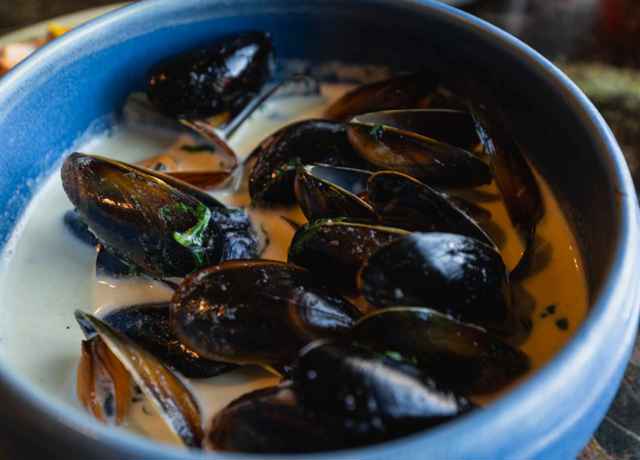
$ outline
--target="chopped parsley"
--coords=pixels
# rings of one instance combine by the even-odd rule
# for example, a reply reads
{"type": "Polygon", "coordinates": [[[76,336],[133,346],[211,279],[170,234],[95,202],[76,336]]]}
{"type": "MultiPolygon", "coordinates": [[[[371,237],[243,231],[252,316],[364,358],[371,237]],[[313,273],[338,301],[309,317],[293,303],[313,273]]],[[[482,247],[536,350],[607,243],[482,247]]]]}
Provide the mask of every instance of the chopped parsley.
{"type": "Polygon", "coordinates": [[[199,202],[195,210],[181,203],[179,203],[176,207],[183,212],[191,211],[198,220],[195,225],[183,232],[174,231],[173,236],[174,240],[178,243],[191,251],[196,261],[197,266],[202,266],[205,262],[205,249],[203,246],[205,243],[205,232],[210,222],[212,215],[211,210],[202,203],[199,202]],[[182,208],[177,206],[182,204],[182,208]]]}
{"type": "Polygon", "coordinates": [[[369,133],[372,136],[377,140],[381,140],[384,134],[384,129],[385,131],[384,125],[379,124],[372,127],[369,133]]]}

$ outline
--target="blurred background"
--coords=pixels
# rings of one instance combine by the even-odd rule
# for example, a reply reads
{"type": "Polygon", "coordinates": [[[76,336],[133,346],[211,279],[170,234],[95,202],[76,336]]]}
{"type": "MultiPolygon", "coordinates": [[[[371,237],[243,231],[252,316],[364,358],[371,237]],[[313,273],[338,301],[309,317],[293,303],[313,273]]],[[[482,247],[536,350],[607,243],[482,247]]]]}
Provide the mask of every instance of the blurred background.
{"type": "MultiPolygon", "coordinates": [[[[445,0],[516,35],[560,66],[592,100],[606,119],[620,142],[638,187],[640,183],[640,0],[445,0]]],[[[579,460],[640,460],[640,343],[637,341],[636,349],[617,397],[601,427],[579,460]]],[[[81,10],[114,4],[112,0],[0,0],[0,36],[39,22],[81,10]]],[[[32,39],[40,39],[42,44],[47,33],[46,27],[0,39],[0,76],[2,71],[2,52],[7,56],[7,44],[19,41],[29,46],[13,48],[17,56],[33,45],[32,39]]],[[[62,28],[76,24],[67,18],[57,21],[62,28]]],[[[9,451],[0,444],[0,459],[9,451]]],[[[49,31],[50,39],[60,31],[49,31]]],[[[579,164],[575,171],[579,175],[579,164]]]]}

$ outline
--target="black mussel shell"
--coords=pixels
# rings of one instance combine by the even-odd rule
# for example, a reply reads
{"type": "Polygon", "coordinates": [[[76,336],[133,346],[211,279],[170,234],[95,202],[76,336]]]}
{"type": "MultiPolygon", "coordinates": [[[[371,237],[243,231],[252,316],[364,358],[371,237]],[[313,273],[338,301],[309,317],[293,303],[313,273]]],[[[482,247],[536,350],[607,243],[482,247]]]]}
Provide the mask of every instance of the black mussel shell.
{"type": "Polygon", "coordinates": [[[251,157],[255,162],[250,174],[249,183],[250,195],[254,203],[293,204],[295,200],[294,193],[294,180],[297,168],[300,164],[321,163],[358,168],[365,165],[354,151],[347,137],[345,124],[316,118],[294,123],[284,127],[268,137],[252,152],[251,157]]]}
{"type": "Polygon", "coordinates": [[[66,228],[77,238],[84,243],[93,246],[97,246],[98,242],[94,235],[91,232],[86,224],[75,210],[68,210],[63,217],[63,221],[66,228]]]}
{"type": "Polygon", "coordinates": [[[315,221],[306,225],[298,230],[295,234],[289,249],[288,262],[304,267],[333,286],[340,289],[351,290],[355,289],[357,272],[370,255],[384,245],[409,233],[400,229],[339,219],[328,219],[315,221]]]}
{"type": "Polygon", "coordinates": [[[294,387],[289,381],[277,386],[257,390],[244,395],[233,401],[213,417],[206,435],[205,445],[210,449],[218,451],[235,451],[259,453],[298,453],[334,450],[345,446],[337,428],[338,424],[305,408],[300,404],[294,387]]]}
{"type": "Polygon", "coordinates": [[[533,255],[536,229],[537,225],[544,214],[544,205],[541,193],[534,175],[524,154],[509,126],[506,114],[501,110],[496,102],[492,102],[490,109],[481,104],[475,104],[472,111],[478,133],[490,162],[491,167],[496,184],[502,195],[509,217],[525,246],[523,256],[512,272],[512,277],[523,277],[527,272],[533,255]]]}
{"type": "Polygon", "coordinates": [[[382,222],[388,225],[395,226],[413,231],[456,233],[474,238],[495,247],[495,243],[491,239],[477,223],[463,211],[446,195],[407,175],[391,171],[382,171],[372,175],[369,179],[367,189],[367,198],[382,222]]]}
{"type": "Polygon", "coordinates": [[[436,87],[437,79],[434,75],[423,71],[406,75],[397,76],[384,80],[359,86],[343,95],[326,110],[325,115],[331,119],[346,121],[359,114],[390,109],[406,109],[418,107],[421,100],[430,94],[436,87]]]}
{"type": "Polygon", "coordinates": [[[227,112],[234,114],[239,112],[259,91],[270,76],[273,65],[273,47],[269,35],[262,32],[245,32],[240,34],[224,37],[209,47],[193,50],[167,59],[153,66],[149,73],[147,94],[152,104],[162,113],[175,117],[204,118],[227,112]]]}
{"type": "Polygon", "coordinates": [[[171,317],[176,334],[186,344],[198,353],[211,359],[240,364],[289,365],[302,346],[319,337],[330,337],[344,335],[360,315],[357,309],[346,300],[323,287],[307,270],[286,263],[264,260],[230,261],[200,271],[186,278],[175,293],[171,307],[171,317]]]}
{"type": "Polygon", "coordinates": [[[508,335],[512,326],[511,295],[504,263],[499,253],[493,248],[473,238],[449,233],[413,233],[383,246],[370,256],[358,275],[358,284],[362,293],[368,302],[379,307],[399,305],[416,306],[427,305],[458,320],[477,325],[508,335]]]}
{"type": "MultiPolygon", "coordinates": [[[[456,114],[454,118],[458,121],[458,112],[445,110],[410,110],[378,112],[355,116],[348,125],[347,131],[349,140],[361,157],[379,169],[398,171],[420,179],[431,185],[454,187],[472,187],[490,183],[492,179],[490,168],[475,155],[464,149],[446,142],[453,135],[441,126],[452,114],[456,114]],[[434,130],[428,129],[432,121],[434,130]],[[411,129],[420,129],[419,133],[411,129]],[[445,141],[435,136],[442,136],[445,141]]],[[[461,138],[467,141],[468,134],[461,133],[461,138]]]]}
{"type": "Polygon", "coordinates": [[[361,195],[366,192],[368,182],[371,172],[357,169],[314,164],[299,167],[295,179],[295,193],[296,199],[302,211],[310,222],[322,218],[345,217],[375,221],[377,218],[370,204],[361,195]]]}
{"type": "Polygon", "coordinates": [[[483,330],[474,326],[460,322],[428,308],[414,307],[395,307],[375,311],[361,319],[352,330],[352,336],[354,341],[389,357],[411,362],[421,370],[453,390],[463,394],[481,394],[492,393],[499,390],[526,372],[530,367],[529,357],[524,353],[483,330]]]}
{"type": "Polygon", "coordinates": [[[339,427],[349,445],[360,445],[383,441],[427,429],[448,421],[470,410],[472,406],[469,401],[444,387],[409,363],[390,358],[355,345],[319,341],[310,345],[303,350],[294,368],[293,379],[303,406],[319,411],[340,421],[339,427]]]}
{"type": "Polygon", "coordinates": [[[111,252],[128,263],[153,276],[161,277],[174,276],[183,276],[202,266],[211,265],[225,259],[254,257],[258,251],[256,238],[248,218],[243,211],[228,209],[205,193],[185,183],[165,175],[124,163],[100,157],[74,153],[66,159],[61,172],[64,189],[80,216],[103,245],[111,252]]]}
{"type": "Polygon", "coordinates": [[[101,319],[105,322],[160,359],[163,363],[176,370],[186,377],[193,378],[204,378],[211,377],[233,370],[236,366],[232,364],[214,361],[202,357],[182,343],[176,336],[171,326],[169,303],[137,305],[113,310],[101,319]]]}

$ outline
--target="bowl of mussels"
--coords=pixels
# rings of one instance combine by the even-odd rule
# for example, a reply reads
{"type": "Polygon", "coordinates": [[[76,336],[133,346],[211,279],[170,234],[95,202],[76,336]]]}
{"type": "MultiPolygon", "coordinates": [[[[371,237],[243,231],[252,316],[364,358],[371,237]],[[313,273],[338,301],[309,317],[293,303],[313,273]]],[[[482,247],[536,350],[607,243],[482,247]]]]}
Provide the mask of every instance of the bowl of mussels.
{"type": "Polygon", "coordinates": [[[46,452],[72,452],[79,458],[305,458],[574,459],[600,422],[617,388],[635,336],[638,312],[638,211],[629,172],[611,131],[583,94],[555,67],[521,42],[489,24],[436,2],[143,1],[109,14],[65,35],[17,67],[0,82],[0,192],[2,248],[0,338],[0,384],[9,436],[32,450],[35,437],[46,452]]]}

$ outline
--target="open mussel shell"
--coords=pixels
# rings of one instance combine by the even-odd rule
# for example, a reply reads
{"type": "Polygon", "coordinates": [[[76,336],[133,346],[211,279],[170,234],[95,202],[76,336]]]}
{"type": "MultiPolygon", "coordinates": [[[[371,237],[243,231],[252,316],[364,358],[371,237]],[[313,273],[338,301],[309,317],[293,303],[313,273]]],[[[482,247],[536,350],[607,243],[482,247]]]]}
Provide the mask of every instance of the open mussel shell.
{"type": "Polygon", "coordinates": [[[239,112],[259,91],[270,76],[273,65],[273,47],[269,35],[262,32],[244,32],[236,35],[224,37],[207,47],[193,50],[169,58],[153,66],[149,73],[147,92],[150,101],[161,113],[176,117],[203,118],[224,113],[234,114],[239,112]]]}
{"type": "MultiPolygon", "coordinates": [[[[446,142],[454,138],[455,128],[444,129],[448,122],[455,125],[459,124],[460,112],[445,110],[426,110],[419,110],[375,112],[356,116],[348,124],[347,132],[349,140],[359,155],[369,163],[380,169],[398,171],[420,179],[431,185],[454,187],[472,187],[487,184],[492,181],[491,171],[487,165],[475,155],[462,148],[446,142]]],[[[471,135],[467,133],[467,128],[460,128],[462,142],[466,143],[471,135]]]]}
{"type": "Polygon", "coordinates": [[[311,119],[290,124],[275,132],[260,143],[252,153],[250,157],[254,163],[249,179],[249,190],[253,202],[260,204],[293,204],[295,200],[294,193],[294,180],[297,168],[300,164],[318,163],[359,168],[365,163],[360,159],[347,139],[345,124],[327,120],[311,119]]]}
{"type": "Polygon", "coordinates": [[[212,377],[229,371],[235,368],[235,365],[211,360],[205,358],[189,348],[178,339],[171,325],[169,303],[135,305],[117,309],[104,316],[102,320],[123,334],[159,359],[165,364],[189,378],[203,378],[212,377]]]}
{"type": "Polygon", "coordinates": [[[123,260],[147,273],[158,277],[183,276],[202,266],[215,264],[223,259],[254,256],[257,251],[255,237],[247,216],[242,211],[228,209],[203,192],[179,180],[132,165],[100,157],[74,153],[65,160],[61,172],[64,189],[82,219],[105,247],[123,260]]]}
{"type": "Polygon", "coordinates": [[[450,420],[470,410],[472,406],[469,401],[446,388],[408,362],[403,362],[352,344],[319,341],[311,344],[302,351],[292,373],[302,405],[317,410],[337,420],[347,444],[353,446],[383,441],[430,428],[450,420]]]}
{"type": "Polygon", "coordinates": [[[532,170],[522,150],[510,128],[507,116],[492,98],[483,93],[482,99],[491,101],[491,109],[482,104],[472,104],[472,112],[478,133],[489,160],[496,184],[501,193],[508,214],[525,247],[523,255],[517,265],[513,270],[511,276],[515,278],[522,277],[526,274],[533,255],[536,229],[537,225],[544,214],[544,205],[541,193],[532,170]]]}
{"type": "Polygon", "coordinates": [[[405,230],[363,222],[357,222],[341,219],[327,219],[312,222],[297,230],[290,246],[288,254],[288,262],[304,267],[333,286],[346,290],[354,290],[356,283],[356,276],[359,269],[372,253],[382,246],[388,243],[408,234],[405,230]]]}
{"type": "Polygon", "coordinates": [[[95,336],[81,343],[81,356],[77,371],[76,392],[81,403],[99,420],[104,423],[118,425],[123,423],[129,411],[133,395],[133,383],[129,374],[120,361],[110,350],[99,336],[95,336]]]}
{"type": "Polygon", "coordinates": [[[310,272],[296,266],[270,260],[252,260],[248,261],[229,261],[200,271],[186,278],[175,293],[171,307],[171,316],[175,332],[181,340],[198,353],[211,359],[240,364],[256,364],[276,367],[289,365],[300,348],[315,338],[341,336],[349,329],[360,315],[357,309],[347,301],[319,284],[310,272]]]}
{"type": "Polygon", "coordinates": [[[299,453],[332,450],[343,447],[340,434],[336,429],[336,423],[309,410],[301,405],[294,386],[288,381],[277,386],[257,390],[242,396],[233,401],[213,417],[206,435],[205,446],[211,450],[222,451],[235,451],[259,453],[299,453]]]}
{"type": "Polygon", "coordinates": [[[310,222],[321,218],[346,217],[376,221],[377,218],[371,206],[361,195],[367,191],[367,181],[372,173],[368,171],[358,169],[314,164],[299,167],[295,179],[295,193],[296,199],[302,211],[310,222]]]}
{"type": "Polygon", "coordinates": [[[200,447],[203,436],[202,423],[200,409],[194,396],[184,382],[175,374],[150,353],[145,350],[103,321],[87,313],[76,311],[76,317],[84,330],[87,324],[92,327],[100,338],[127,371],[146,397],[152,402],[167,425],[180,439],[188,447],[200,447]]]}
{"type": "Polygon", "coordinates": [[[476,239],[461,235],[446,233],[413,233],[385,245],[371,255],[358,274],[358,285],[363,295],[370,304],[380,307],[400,305],[427,305],[458,320],[485,327],[507,335],[512,322],[511,295],[504,263],[500,255],[495,249],[476,239]]]}
{"type": "Polygon", "coordinates": [[[417,72],[406,75],[397,76],[387,79],[359,86],[343,95],[326,110],[325,115],[331,119],[346,121],[359,114],[390,109],[406,109],[418,107],[421,100],[432,92],[436,87],[437,80],[434,74],[423,72],[417,72]]]}
{"type": "Polygon", "coordinates": [[[414,231],[456,233],[474,238],[494,247],[495,243],[475,221],[463,211],[446,195],[407,175],[391,171],[382,171],[373,174],[369,179],[367,187],[367,199],[372,206],[382,222],[388,225],[404,228],[414,231]]]}
{"type": "Polygon", "coordinates": [[[416,307],[394,307],[386,309],[377,310],[362,318],[352,330],[352,336],[354,341],[389,357],[402,359],[411,362],[423,371],[448,387],[462,394],[484,394],[496,392],[522,375],[530,368],[530,360],[526,354],[480,328],[460,322],[428,308],[416,307]]]}

